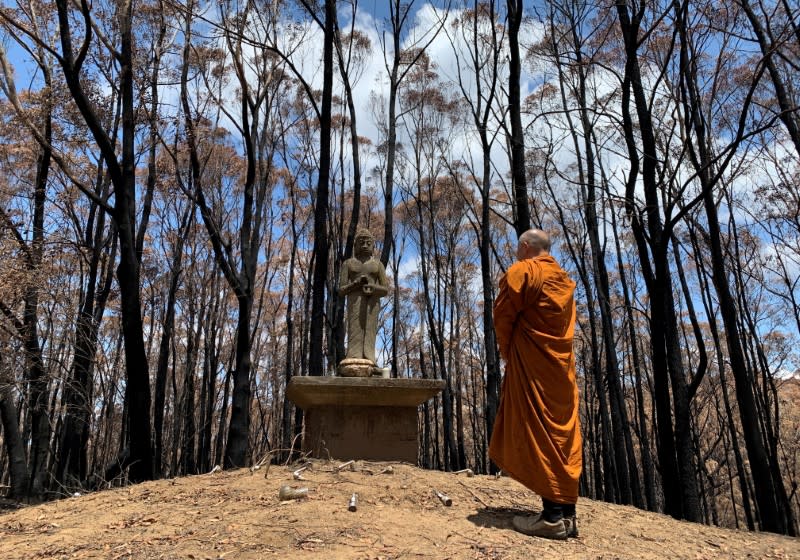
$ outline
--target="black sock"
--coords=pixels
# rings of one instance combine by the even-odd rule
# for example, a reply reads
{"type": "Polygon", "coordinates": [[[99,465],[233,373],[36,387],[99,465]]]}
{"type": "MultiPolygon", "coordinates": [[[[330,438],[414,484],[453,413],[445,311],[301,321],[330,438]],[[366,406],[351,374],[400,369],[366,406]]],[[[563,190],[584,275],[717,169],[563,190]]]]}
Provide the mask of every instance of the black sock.
{"type": "Polygon", "coordinates": [[[561,520],[564,516],[564,504],[560,504],[543,498],[543,510],[542,514],[545,520],[551,523],[561,520]]]}

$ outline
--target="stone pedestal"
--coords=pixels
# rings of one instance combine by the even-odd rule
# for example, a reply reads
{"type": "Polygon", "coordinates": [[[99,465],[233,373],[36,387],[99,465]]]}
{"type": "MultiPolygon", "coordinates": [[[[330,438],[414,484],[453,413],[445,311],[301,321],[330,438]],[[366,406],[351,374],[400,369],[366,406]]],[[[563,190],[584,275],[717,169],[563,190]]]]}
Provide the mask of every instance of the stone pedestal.
{"type": "Polygon", "coordinates": [[[395,460],[417,464],[418,430],[417,407],[441,391],[446,383],[442,380],[367,378],[365,377],[312,377],[292,377],[287,390],[287,397],[303,410],[305,419],[303,442],[303,451],[319,458],[382,460],[395,460]]]}

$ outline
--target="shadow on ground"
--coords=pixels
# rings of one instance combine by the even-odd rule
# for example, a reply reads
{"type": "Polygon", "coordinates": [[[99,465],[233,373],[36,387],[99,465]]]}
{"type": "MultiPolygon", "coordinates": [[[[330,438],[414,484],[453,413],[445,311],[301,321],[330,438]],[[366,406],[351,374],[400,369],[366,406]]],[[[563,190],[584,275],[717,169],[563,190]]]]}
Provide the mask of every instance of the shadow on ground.
{"type": "Polygon", "coordinates": [[[529,509],[513,508],[500,508],[486,507],[477,510],[477,512],[468,516],[467,519],[474,524],[480,527],[487,527],[507,529],[512,529],[512,518],[517,515],[529,515],[537,513],[529,509]]]}
{"type": "Polygon", "coordinates": [[[23,505],[15,501],[2,497],[0,497],[0,512],[4,513],[10,511],[15,511],[13,510],[22,509],[23,505]]]}

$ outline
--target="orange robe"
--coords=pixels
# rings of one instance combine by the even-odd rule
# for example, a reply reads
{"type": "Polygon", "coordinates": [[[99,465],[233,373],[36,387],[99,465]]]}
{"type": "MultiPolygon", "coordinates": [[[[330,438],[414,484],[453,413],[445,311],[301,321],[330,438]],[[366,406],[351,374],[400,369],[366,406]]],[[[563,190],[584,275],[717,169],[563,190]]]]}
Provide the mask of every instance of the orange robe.
{"type": "Polygon", "coordinates": [[[506,362],[506,371],[502,386],[500,403],[490,443],[489,455],[502,470],[542,497],[557,503],[576,503],[578,496],[578,481],[582,467],[582,453],[573,340],[575,320],[574,283],[550,255],[545,255],[514,263],[500,280],[499,291],[494,307],[494,321],[500,353],[506,362]]]}

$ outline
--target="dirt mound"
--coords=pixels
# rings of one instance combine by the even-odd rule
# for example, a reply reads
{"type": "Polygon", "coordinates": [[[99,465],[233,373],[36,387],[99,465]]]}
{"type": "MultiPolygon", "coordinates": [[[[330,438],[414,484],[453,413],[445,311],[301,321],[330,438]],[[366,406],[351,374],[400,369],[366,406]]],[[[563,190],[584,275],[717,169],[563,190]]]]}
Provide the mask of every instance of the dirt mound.
{"type": "Polygon", "coordinates": [[[210,559],[277,558],[375,559],[406,558],[609,558],[800,558],[800,539],[723,529],[677,521],[666,516],[583,499],[577,508],[580,537],[563,542],[527,537],[510,529],[513,515],[540,507],[539,499],[509,478],[425,471],[408,465],[385,463],[359,462],[338,472],[339,463],[315,461],[301,475],[304,480],[293,480],[293,466],[230,471],[144,484],[81,496],[17,510],[0,510],[0,558],[210,559]],[[280,502],[279,489],[284,485],[309,488],[307,498],[280,502]],[[453,499],[448,508],[435,494],[434,489],[453,499]],[[353,492],[358,495],[356,512],[347,510],[353,492]]]}

